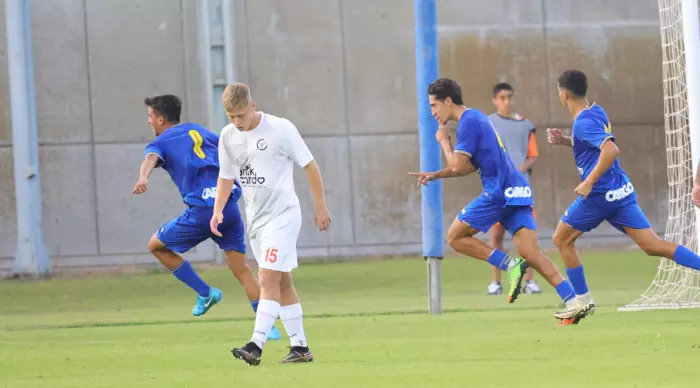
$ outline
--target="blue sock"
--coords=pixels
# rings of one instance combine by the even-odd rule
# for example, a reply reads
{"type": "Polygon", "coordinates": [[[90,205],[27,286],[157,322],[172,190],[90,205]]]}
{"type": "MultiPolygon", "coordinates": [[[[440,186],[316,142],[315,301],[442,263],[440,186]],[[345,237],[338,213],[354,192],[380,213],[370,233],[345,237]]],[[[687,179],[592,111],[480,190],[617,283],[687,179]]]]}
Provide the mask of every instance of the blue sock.
{"type": "Polygon", "coordinates": [[[569,281],[565,279],[564,281],[555,287],[556,291],[560,297],[565,303],[574,298],[576,294],[572,285],[569,281]]]}
{"type": "Polygon", "coordinates": [[[189,261],[185,260],[183,264],[172,272],[175,277],[184,283],[197,292],[199,296],[208,297],[210,290],[210,286],[203,280],[199,276],[194,270],[189,261]]]}
{"type": "Polygon", "coordinates": [[[675,251],[673,256],[673,260],[678,264],[687,267],[697,270],[700,270],[700,256],[697,255],[684,246],[680,245],[675,251]]]}
{"type": "Polygon", "coordinates": [[[508,269],[508,265],[510,260],[510,258],[505,252],[495,249],[491,254],[488,259],[488,263],[489,263],[495,267],[501,269],[499,270],[505,271],[508,269]]]}
{"type": "Polygon", "coordinates": [[[583,266],[579,265],[578,267],[572,268],[566,268],[566,272],[569,279],[577,295],[582,295],[588,293],[588,289],[585,278],[583,266]]]}

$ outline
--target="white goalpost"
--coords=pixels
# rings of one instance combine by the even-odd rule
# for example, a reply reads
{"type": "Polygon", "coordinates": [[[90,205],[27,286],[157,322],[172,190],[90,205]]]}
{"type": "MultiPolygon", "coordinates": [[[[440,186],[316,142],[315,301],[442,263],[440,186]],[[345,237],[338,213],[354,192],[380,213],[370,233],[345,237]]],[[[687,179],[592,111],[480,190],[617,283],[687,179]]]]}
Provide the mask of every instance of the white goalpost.
{"type": "MultiPolygon", "coordinates": [[[[669,191],[669,209],[665,235],[666,239],[685,245],[692,251],[698,252],[698,235],[700,231],[700,213],[691,202],[691,193],[695,173],[700,157],[700,30],[698,26],[698,0],[658,0],[662,49],[662,61],[664,100],[664,115],[669,191]]],[[[662,309],[700,308],[700,272],[680,266],[668,259],[661,259],[657,274],[648,289],[635,301],[620,308],[619,311],[632,311],[662,309]]]]}

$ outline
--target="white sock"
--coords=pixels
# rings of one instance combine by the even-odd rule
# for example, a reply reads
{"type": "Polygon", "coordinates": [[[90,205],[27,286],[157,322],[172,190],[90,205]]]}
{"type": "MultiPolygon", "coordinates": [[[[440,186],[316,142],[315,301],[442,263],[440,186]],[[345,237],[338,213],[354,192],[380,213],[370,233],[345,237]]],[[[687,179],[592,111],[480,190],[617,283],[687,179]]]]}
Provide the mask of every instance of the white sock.
{"type": "Polygon", "coordinates": [[[268,334],[271,329],[272,328],[277,317],[280,312],[280,306],[279,302],[268,300],[260,300],[257,311],[253,335],[251,339],[260,349],[262,349],[267,339],[268,334]]]}
{"type": "Polygon", "coordinates": [[[592,299],[590,293],[584,293],[586,294],[577,295],[576,298],[579,302],[586,303],[590,302],[592,299]]]}
{"type": "Polygon", "coordinates": [[[304,332],[302,319],[303,315],[302,308],[300,303],[281,307],[279,315],[282,321],[289,338],[290,338],[290,343],[292,347],[298,346],[299,347],[307,347],[307,341],[304,332]]]}

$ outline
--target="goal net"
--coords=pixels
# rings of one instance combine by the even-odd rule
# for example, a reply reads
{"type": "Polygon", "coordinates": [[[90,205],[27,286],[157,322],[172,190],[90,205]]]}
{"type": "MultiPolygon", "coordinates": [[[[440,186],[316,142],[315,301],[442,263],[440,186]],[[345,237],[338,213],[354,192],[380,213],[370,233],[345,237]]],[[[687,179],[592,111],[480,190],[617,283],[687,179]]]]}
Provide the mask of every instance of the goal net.
{"type": "MultiPolygon", "coordinates": [[[[684,15],[683,0],[658,0],[662,51],[662,61],[664,104],[664,116],[669,192],[668,219],[664,238],[686,246],[691,250],[697,252],[698,245],[695,208],[691,201],[691,191],[693,186],[694,172],[691,153],[691,141],[689,121],[689,111],[684,34],[684,16],[698,19],[697,6],[688,7],[686,3],[685,13],[690,7],[696,14],[684,15]]],[[[619,311],[629,311],[655,309],[671,309],[700,307],[700,272],[677,265],[671,260],[661,259],[657,274],[648,288],[637,300],[620,308],[619,311]]],[[[700,55],[698,50],[694,55],[700,55]]]]}

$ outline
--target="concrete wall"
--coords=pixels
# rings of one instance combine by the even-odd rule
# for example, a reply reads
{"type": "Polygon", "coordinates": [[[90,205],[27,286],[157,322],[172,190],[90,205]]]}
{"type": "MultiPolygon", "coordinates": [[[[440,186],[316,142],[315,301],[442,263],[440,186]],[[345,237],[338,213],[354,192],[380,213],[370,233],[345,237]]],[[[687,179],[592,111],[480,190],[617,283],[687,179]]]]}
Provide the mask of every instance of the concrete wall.
{"type": "MultiPolygon", "coordinates": [[[[181,201],[165,173],[155,172],[148,195],[135,197],[131,194],[143,148],[151,136],[142,104],[143,96],[166,92],[181,95],[187,104],[186,119],[203,122],[207,119],[195,0],[56,0],[49,2],[32,2],[32,13],[45,235],[56,266],[101,265],[152,262],[144,247],[157,227],[183,210],[181,201]]],[[[420,193],[405,172],[418,168],[413,5],[411,0],[234,0],[237,78],[250,84],[261,110],[289,118],[297,125],[322,168],[334,224],[328,233],[314,232],[310,193],[299,170],[296,176],[305,222],[299,244],[302,256],[326,256],[420,252],[420,193]]],[[[623,154],[622,163],[638,187],[640,202],[657,230],[664,229],[667,211],[667,189],[664,144],[660,40],[655,0],[602,0],[581,2],[546,0],[447,0],[439,2],[440,72],[461,82],[467,104],[490,112],[490,86],[501,80],[515,85],[518,109],[537,125],[540,151],[533,178],[541,237],[548,239],[561,213],[572,199],[578,178],[570,151],[546,146],[546,127],[570,127],[570,119],[557,103],[556,78],[560,71],[574,66],[588,73],[593,99],[607,108],[623,154]]],[[[15,246],[16,225],[4,27],[0,31],[0,271],[9,267],[15,246]]],[[[477,176],[445,182],[445,224],[481,190],[477,176]]],[[[212,260],[215,250],[209,243],[189,255],[194,260],[212,260]]],[[[609,226],[599,228],[598,237],[614,233],[609,226]]]]}

